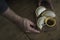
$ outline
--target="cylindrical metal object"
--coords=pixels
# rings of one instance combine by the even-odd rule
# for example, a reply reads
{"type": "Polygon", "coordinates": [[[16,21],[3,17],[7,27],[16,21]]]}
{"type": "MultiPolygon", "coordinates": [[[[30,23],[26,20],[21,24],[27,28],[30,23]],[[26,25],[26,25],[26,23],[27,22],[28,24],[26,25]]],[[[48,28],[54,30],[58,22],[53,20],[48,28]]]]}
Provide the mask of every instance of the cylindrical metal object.
{"type": "Polygon", "coordinates": [[[37,8],[35,12],[38,19],[37,18],[37,24],[38,28],[42,29],[44,25],[47,25],[48,27],[52,27],[56,25],[56,19],[55,18],[56,16],[54,12],[50,10],[47,10],[45,7],[41,6],[37,8]],[[38,17],[39,17],[40,18],[38,18],[38,17]]]}
{"type": "Polygon", "coordinates": [[[42,6],[41,6],[37,8],[35,12],[37,17],[44,11],[46,10],[46,8],[42,6]]]}
{"type": "Polygon", "coordinates": [[[56,24],[56,19],[55,19],[51,17],[47,17],[45,20],[45,24],[49,27],[54,27],[56,24]]]}

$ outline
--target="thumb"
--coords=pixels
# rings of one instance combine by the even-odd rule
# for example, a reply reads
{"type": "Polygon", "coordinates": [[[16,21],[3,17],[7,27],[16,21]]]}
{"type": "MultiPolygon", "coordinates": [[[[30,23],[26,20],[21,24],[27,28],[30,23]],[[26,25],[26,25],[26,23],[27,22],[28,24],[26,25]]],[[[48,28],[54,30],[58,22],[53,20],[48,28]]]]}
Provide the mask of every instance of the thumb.
{"type": "Polygon", "coordinates": [[[40,33],[41,32],[31,27],[29,29],[30,32],[40,33]]]}

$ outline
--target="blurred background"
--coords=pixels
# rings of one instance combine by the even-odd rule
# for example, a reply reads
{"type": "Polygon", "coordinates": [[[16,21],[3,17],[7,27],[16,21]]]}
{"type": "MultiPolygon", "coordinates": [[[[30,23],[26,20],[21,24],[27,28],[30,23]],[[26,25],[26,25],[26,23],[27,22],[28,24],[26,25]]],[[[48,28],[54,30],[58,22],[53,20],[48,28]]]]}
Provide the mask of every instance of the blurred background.
{"type": "MultiPolygon", "coordinates": [[[[0,40],[60,40],[60,17],[59,19],[60,15],[60,0],[52,0],[53,5],[55,10],[55,12],[57,16],[56,19],[57,17],[57,22],[56,29],[54,31],[42,32],[39,34],[31,33],[25,33],[19,29],[18,28],[17,26],[10,21],[4,17],[0,15],[0,40]],[[27,34],[28,36],[25,35],[27,34]]],[[[35,11],[37,7],[38,1],[36,0],[6,0],[7,2],[7,3],[11,9],[15,12],[17,13],[15,14],[19,14],[18,15],[29,19],[35,23],[36,23],[35,16],[36,18],[34,11],[35,13],[35,11]]]]}

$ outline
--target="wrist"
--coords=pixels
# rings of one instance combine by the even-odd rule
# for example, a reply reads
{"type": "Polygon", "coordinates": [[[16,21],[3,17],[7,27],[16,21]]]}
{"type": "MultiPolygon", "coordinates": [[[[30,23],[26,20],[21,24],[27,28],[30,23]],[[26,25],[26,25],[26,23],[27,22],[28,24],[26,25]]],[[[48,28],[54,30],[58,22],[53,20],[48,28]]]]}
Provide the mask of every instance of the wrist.
{"type": "Polygon", "coordinates": [[[23,27],[24,25],[24,18],[23,18],[19,16],[16,21],[16,24],[19,26],[23,27]]]}

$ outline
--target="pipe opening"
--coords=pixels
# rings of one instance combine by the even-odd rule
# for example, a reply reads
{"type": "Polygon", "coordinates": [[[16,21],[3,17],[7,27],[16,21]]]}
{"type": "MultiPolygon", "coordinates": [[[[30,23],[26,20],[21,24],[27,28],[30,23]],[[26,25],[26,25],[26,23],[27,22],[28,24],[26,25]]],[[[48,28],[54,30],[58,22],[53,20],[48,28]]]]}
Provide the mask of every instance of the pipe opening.
{"type": "Polygon", "coordinates": [[[56,25],[56,20],[53,18],[48,17],[47,19],[46,17],[45,23],[48,27],[52,27],[56,25]]]}
{"type": "Polygon", "coordinates": [[[52,25],[54,24],[54,20],[49,19],[48,21],[47,19],[47,24],[51,26],[52,25]]]}

